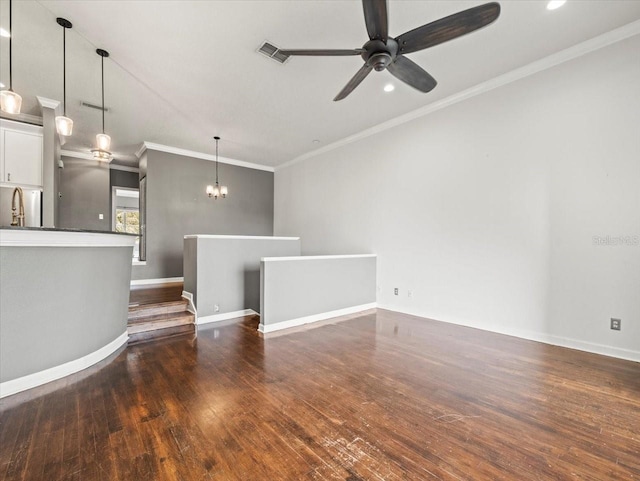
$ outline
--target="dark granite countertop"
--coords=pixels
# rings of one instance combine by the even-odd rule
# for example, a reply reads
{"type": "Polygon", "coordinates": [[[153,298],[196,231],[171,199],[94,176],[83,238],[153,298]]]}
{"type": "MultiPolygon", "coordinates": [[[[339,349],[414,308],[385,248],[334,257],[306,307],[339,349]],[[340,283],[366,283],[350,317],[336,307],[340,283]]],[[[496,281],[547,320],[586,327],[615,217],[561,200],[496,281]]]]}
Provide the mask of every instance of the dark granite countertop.
{"type": "Polygon", "coordinates": [[[116,232],[110,231],[94,230],[84,229],[62,228],[38,227],[29,227],[7,226],[0,226],[0,229],[5,230],[16,230],[39,231],[45,231],[60,232],[75,233],[73,232],[82,233],[111,234],[115,235],[132,236],[138,236],[137,234],[123,233],[116,232]]]}

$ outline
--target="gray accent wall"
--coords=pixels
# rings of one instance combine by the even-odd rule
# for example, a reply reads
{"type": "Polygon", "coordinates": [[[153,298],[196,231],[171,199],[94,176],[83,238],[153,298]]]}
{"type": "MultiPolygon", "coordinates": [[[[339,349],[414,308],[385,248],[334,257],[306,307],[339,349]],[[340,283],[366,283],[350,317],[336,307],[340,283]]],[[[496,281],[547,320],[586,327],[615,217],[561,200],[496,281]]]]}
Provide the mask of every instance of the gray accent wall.
{"type": "Polygon", "coordinates": [[[139,188],[139,172],[134,172],[126,171],[115,169],[110,169],[110,187],[114,187],[139,188]]]}
{"type": "Polygon", "coordinates": [[[359,257],[328,256],[324,257],[306,257],[272,260],[266,259],[261,262],[261,328],[278,323],[368,304],[376,303],[376,257],[371,255],[359,257]]]}
{"type": "Polygon", "coordinates": [[[109,165],[104,162],[63,157],[64,168],[59,170],[60,180],[60,191],[62,196],[59,200],[59,217],[57,227],[107,231],[111,231],[110,215],[111,217],[110,190],[110,172],[109,165]],[[99,219],[99,214],[103,214],[103,219],[99,219]]]}
{"type": "Polygon", "coordinates": [[[105,346],[126,332],[132,247],[0,247],[0,357],[0,382],[6,382],[81,358],[105,346]]]}
{"type": "Polygon", "coordinates": [[[198,319],[210,315],[227,313],[248,309],[258,312],[260,308],[260,261],[262,257],[299,256],[300,252],[300,240],[296,238],[281,239],[219,237],[215,238],[199,237],[184,238],[185,263],[184,272],[184,290],[192,293],[197,311],[198,319]],[[215,304],[220,308],[216,313],[215,304]]]}
{"type": "Polygon", "coordinates": [[[146,266],[134,266],[133,279],[149,279],[179,277],[183,276],[183,236],[191,234],[220,234],[270,236],[273,232],[273,173],[259,170],[219,163],[219,180],[230,189],[227,199],[209,199],[205,193],[207,184],[215,183],[215,162],[147,149],[144,170],[141,162],[141,177],[146,172],[147,183],[146,206],[146,266]]]}

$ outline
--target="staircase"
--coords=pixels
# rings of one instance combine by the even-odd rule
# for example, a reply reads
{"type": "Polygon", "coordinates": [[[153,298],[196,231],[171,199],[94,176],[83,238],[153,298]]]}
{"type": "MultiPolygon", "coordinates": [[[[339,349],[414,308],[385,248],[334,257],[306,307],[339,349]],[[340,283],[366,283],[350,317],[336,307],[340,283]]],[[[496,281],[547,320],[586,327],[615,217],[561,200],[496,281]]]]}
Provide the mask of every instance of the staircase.
{"type": "Polygon", "coordinates": [[[194,316],[191,312],[187,311],[188,301],[181,297],[183,287],[182,283],[172,283],[171,284],[140,286],[132,286],[130,296],[128,322],[129,345],[133,345],[138,343],[178,336],[195,336],[194,316]]]}

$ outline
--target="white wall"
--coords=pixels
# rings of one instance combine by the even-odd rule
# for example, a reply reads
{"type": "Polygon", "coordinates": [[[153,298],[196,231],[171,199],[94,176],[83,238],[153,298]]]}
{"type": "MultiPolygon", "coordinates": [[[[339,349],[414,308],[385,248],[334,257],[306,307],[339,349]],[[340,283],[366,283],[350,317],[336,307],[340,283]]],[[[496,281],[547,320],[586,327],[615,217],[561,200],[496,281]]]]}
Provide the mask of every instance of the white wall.
{"type": "Polygon", "coordinates": [[[370,252],[378,254],[378,305],[436,319],[640,360],[640,245],[594,246],[593,236],[640,236],[640,36],[636,36],[386,131],[276,171],[275,186],[275,235],[301,235],[303,254],[340,254],[370,252]],[[622,332],[609,330],[609,317],[622,317],[622,332]],[[393,296],[393,287],[400,288],[400,296],[393,296]]]}

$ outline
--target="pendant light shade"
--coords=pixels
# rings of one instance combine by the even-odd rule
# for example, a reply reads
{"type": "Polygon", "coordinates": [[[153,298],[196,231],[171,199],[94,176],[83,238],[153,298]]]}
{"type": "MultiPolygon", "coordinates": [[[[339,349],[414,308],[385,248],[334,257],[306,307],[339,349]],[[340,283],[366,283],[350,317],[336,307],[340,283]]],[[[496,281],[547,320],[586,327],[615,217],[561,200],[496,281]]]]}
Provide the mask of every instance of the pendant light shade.
{"type": "Polygon", "coordinates": [[[102,133],[96,134],[96,148],[92,150],[94,159],[108,162],[112,160],[112,155],[110,151],[110,145],[111,139],[109,135],[105,134],[105,118],[104,111],[105,113],[104,100],[104,58],[109,56],[108,52],[102,49],[97,49],[96,52],[101,58],[101,73],[102,79],[101,83],[102,87],[102,133]]]}
{"type": "Polygon", "coordinates": [[[209,198],[218,199],[221,195],[224,199],[228,194],[228,188],[224,185],[220,186],[218,179],[218,143],[221,137],[215,136],[214,138],[216,142],[216,180],[215,185],[207,185],[206,192],[209,198]]]}
{"type": "Polygon", "coordinates": [[[73,127],[73,120],[65,116],[56,116],[55,121],[57,131],[60,135],[65,136],[71,136],[73,127]]]}
{"type": "Polygon", "coordinates": [[[60,17],[55,20],[63,29],[63,115],[55,117],[55,122],[57,131],[60,135],[67,136],[72,135],[73,125],[73,120],[66,116],[66,30],[72,28],[72,23],[65,19],[60,17]]]}
{"type": "Polygon", "coordinates": [[[12,0],[9,0],[9,79],[9,89],[0,92],[0,110],[10,114],[19,114],[21,109],[22,97],[13,91],[12,86],[12,40],[13,36],[12,23],[12,0]]]}
{"type": "Polygon", "coordinates": [[[11,114],[19,114],[21,109],[22,97],[18,94],[10,90],[5,90],[0,92],[0,109],[4,112],[11,114]]]}

